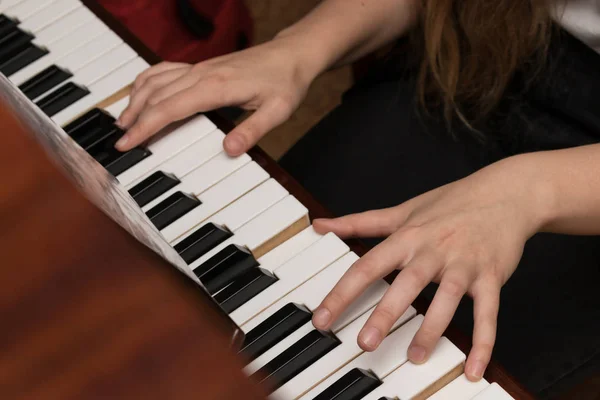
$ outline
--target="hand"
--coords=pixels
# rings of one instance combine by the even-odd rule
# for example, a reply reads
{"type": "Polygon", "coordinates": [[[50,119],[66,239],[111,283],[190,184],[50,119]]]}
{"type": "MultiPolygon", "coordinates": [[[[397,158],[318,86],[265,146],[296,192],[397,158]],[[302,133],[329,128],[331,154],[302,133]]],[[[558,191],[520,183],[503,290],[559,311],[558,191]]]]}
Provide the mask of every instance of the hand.
{"type": "Polygon", "coordinates": [[[366,212],[328,220],[314,220],[314,228],[321,233],[333,232],[343,238],[354,237],[388,237],[354,264],[326,297],[314,313],[313,324],[320,329],[327,329],[338,316],[373,282],[386,276],[396,268],[400,272],[359,334],[358,343],[366,352],[375,350],[393,325],[423,289],[432,281],[440,284],[420,329],[415,336],[408,351],[408,358],[415,363],[425,362],[449,324],[464,293],[474,298],[474,322],[473,345],[464,370],[470,380],[481,379],[490,360],[495,339],[500,290],[515,270],[521,257],[525,242],[541,227],[543,204],[535,175],[536,168],[525,168],[525,155],[496,163],[466,178],[431,191],[396,207],[366,212]]]}
{"type": "Polygon", "coordinates": [[[239,52],[220,57],[193,65],[177,63],[161,63],[147,70],[137,77],[130,98],[130,104],[117,121],[119,125],[129,130],[116,146],[119,150],[124,151],[131,149],[147,139],[171,122],[181,120],[194,114],[228,106],[238,106],[247,110],[255,110],[254,114],[229,133],[224,144],[225,150],[234,157],[245,152],[270,130],[287,120],[304,97],[317,72],[311,73],[295,55],[294,44],[281,39],[239,52]]]}

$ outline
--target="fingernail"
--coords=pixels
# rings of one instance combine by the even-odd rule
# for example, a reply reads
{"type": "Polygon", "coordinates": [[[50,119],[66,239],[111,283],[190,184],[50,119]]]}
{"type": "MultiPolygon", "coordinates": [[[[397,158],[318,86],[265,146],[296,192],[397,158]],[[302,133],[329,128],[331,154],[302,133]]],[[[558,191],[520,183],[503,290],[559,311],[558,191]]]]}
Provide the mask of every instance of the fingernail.
{"type": "Polygon", "coordinates": [[[481,361],[475,361],[469,369],[468,374],[477,379],[481,379],[483,376],[485,368],[485,364],[481,361]]]}
{"type": "Polygon", "coordinates": [[[364,345],[371,349],[375,349],[379,344],[381,340],[381,335],[379,330],[373,327],[369,327],[364,330],[360,335],[360,339],[364,345]]]}
{"type": "Polygon", "coordinates": [[[115,145],[116,148],[121,148],[125,146],[128,142],[129,141],[129,137],[126,135],[125,135],[119,139],[115,145]]]}
{"type": "Polygon", "coordinates": [[[314,314],[313,318],[313,322],[314,326],[318,328],[323,329],[326,327],[329,322],[331,318],[331,314],[329,310],[325,309],[320,309],[314,314]]]}
{"type": "Polygon", "coordinates": [[[123,128],[124,126],[122,121],[119,117],[119,119],[117,119],[115,123],[119,128],[123,128]]]}
{"type": "Polygon", "coordinates": [[[229,153],[238,154],[243,152],[244,145],[243,140],[239,138],[234,136],[229,138],[225,141],[225,145],[226,149],[229,153]]]}
{"type": "Polygon", "coordinates": [[[408,357],[412,362],[417,363],[421,363],[425,361],[426,353],[426,349],[420,346],[411,346],[408,351],[408,357]]]}

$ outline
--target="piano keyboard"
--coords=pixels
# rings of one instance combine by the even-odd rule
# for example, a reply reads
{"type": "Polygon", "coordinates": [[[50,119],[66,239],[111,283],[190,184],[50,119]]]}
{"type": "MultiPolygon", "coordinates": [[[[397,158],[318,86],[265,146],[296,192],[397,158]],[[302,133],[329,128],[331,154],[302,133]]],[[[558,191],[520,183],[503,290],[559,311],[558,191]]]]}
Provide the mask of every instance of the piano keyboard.
{"type": "Polygon", "coordinates": [[[128,104],[127,88],[149,65],[78,0],[0,0],[0,70],[76,142],[110,172],[129,192],[151,221],[191,268],[213,297],[247,335],[239,355],[247,362],[244,373],[269,387],[271,399],[357,400],[362,399],[467,399],[490,400],[512,398],[499,386],[485,381],[469,382],[462,373],[465,355],[445,337],[440,341],[430,360],[422,365],[413,365],[406,357],[408,346],[424,319],[412,307],[398,320],[392,331],[375,352],[368,353],[361,350],[356,341],[359,331],[389,286],[384,280],[373,285],[348,309],[328,332],[315,331],[311,323],[312,313],[335,283],[358,258],[341,239],[332,234],[321,236],[311,228],[306,207],[247,155],[231,158],[224,153],[222,142],[225,135],[206,116],[200,115],[173,125],[144,145],[125,153],[116,152],[114,145],[124,132],[113,123],[128,104]]]}

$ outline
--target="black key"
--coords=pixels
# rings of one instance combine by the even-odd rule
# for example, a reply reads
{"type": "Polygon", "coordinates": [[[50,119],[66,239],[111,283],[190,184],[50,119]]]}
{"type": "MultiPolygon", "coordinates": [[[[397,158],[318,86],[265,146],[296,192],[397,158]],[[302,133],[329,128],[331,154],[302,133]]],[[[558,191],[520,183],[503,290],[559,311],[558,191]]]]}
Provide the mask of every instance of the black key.
{"type": "Polygon", "coordinates": [[[38,97],[57,86],[68,79],[73,76],[70,72],[64,70],[55,65],[53,65],[40,72],[19,86],[19,88],[28,98],[32,100],[38,97]]]}
{"type": "Polygon", "coordinates": [[[190,264],[208,252],[227,239],[232,236],[232,233],[212,223],[208,223],[197,230],[189,236],[173,247],[179,253],[186,263],[190,264]]]}
{"type": "Polygon", "coordinates": [[[0,63],[0,72],[8,76],[12,75],[28,65],[39,59],[49,53],[48,50],[39,47],[32,43],[29,43],[24,49],[4,63],[0,63]]]}
{"type": "Polygon", "coordinates": [[[140,207],[143,207],[166,192],[181,183],[178,179],[161,171],[157,171],[129,190],[130,194],[140,207]]]}
{"type": "Polygon", "coordinates": [[[181,192],[177,192],[172,195],[156,206],[147,212],[147,215],[156,227],[160,230],[164,229],[166,227],[201,204],[201,202],[196,198],[188,195],[181,192]]]}
{"type": "Polygon", "coordinates": [[[354,368],[343,376],[317,396],[312,400],[359,400],[378,387],[382,382],[370,372],[356,368],[354,368]]]}
{"type": "Polygon", "coordinates": [[[244,275],[240,277],[215,295],[214,298],[224,311],[229,314],[279,280],[274,275],[267,270],[260,268],[253,268],[244,275]]]}
{"type": "Polygon", "coordinates": [[[51,117],[73,104],[90,93],[87,89],[81,87],[72,82],[69,82],[50,93],[41,99],[36,103],[47,116],[51,117]]]}
{"type": "Polygon", "coordinates": [[[17,28],[11,30],[6,34],[0,37],[0,63],[4,63],[14,56],[20,53],[32,41],[34,37],[32,35],[17,28]]]}
{"type": "Polygon", "coordinates": [[[340,344],[340,342],[333,334],[317,330],[313,330],[272,360],[262,368],[254,373],[251,377],[258,380],[262,384],[267,384],[271,391],[269,394],[276,390],[324,356],[340,344]]]}
{"type": "Polygon", "coordinates": [[[120,152],[115,149],[113,155],[107,163],[105,167],[109,173],[116,177],[122,173],[135,165],[146,158],[153,154],[148,150],[140,147],[136,147],[124,153],[120,152]]]}
{"type": "Polygon", "coordinates": [[[88,148],[103,138],[106,138],[106,130],[112,130],[115,126],[114,124],[116,120],[112,116],[100,109],[93,109],[64,127],[65,132],[83,148],[88,148]]]}
{"type": "Polygon", "coordinates": [[[124,153],[119,151],[114,147],[116,142],[124,135],[124,130],[114,125],[103,130],[99,130],[93,138],[89,138],[88,142],[96,140],[84,149],[114,176],[118,175],[135,165],[144,159],[152,155],[150,151],[141,147],[137,147],[124,153]]]}
{"type": "Polygon", "coordinates": [[[18,21],[3,14],[0,14],[0,37],[1,37],[6,34],[10,31],[15,29],[19,23],[18,21]]]}
{"type": "Polygon", "coordinates": [[[244,342],[240,351],[251,362],[261,355],[312,319],[312,312],[304,306],[293,303],[288,303],[268,318],[246,334],[244,342]]]}
{"type": "Polygon", "coordinates": [[[117,150],[113,147],[119,139],[124,135],[124,131],[115,125],[110,125],[101,130],[98,130],[97,134],[92,138],[90,138],[89,143],[82,147],[93,157],[102,164],[105,165],[104,161],[111,157],[111,153],[117,150]]]}
{"type": "Polygon", "coordinates": [[[249,251],[241,247],[232,244],[227,246],[195,269],[194,272],[210,293],[212,294],[226,286],[250,270],[258,267],[258,263],[249,251]]]}

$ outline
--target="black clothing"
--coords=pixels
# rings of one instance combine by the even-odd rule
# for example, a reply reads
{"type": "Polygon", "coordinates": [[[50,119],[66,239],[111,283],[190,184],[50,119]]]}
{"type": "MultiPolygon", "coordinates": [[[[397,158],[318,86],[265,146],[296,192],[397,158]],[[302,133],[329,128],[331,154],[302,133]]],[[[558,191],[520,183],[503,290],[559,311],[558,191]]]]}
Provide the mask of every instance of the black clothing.
{"type": "MultiPolygon", "coordinates": [[[[600,55],[565,32],[553,39],[549,60],[552,67],[545,70],[544,77],[526,91],[517,77],[498,109],[486,123],[479,127],[487,139],[481,141],[465,128],[458,128],[450,135],[441,117],[416,112],[414,73],[395,59],[380,68],[345,94],[342,104],[309,132],[281,161],[282,166],[304,185],[316,198],[336,215],[341,215],[396,205],[437,187],[464,177],[500,159],[519,153],[562,148],[600,142],[600,55]]],[[[600,295],[596,292],[600,278],[600,237],[581,237],[539,233],[528,241],[519,267],[502,291],[497,341],[494,357],[528,389],[544,398],[551,398],[566,386],[599,371],[600,357],[600,295]]],[[[465,299],[455,317],[455,323],[469,335],[472,331],[472,300],[465,299]]],[[[435,288],[428,288],[424,295],[432,297],[435,288]]]]}

